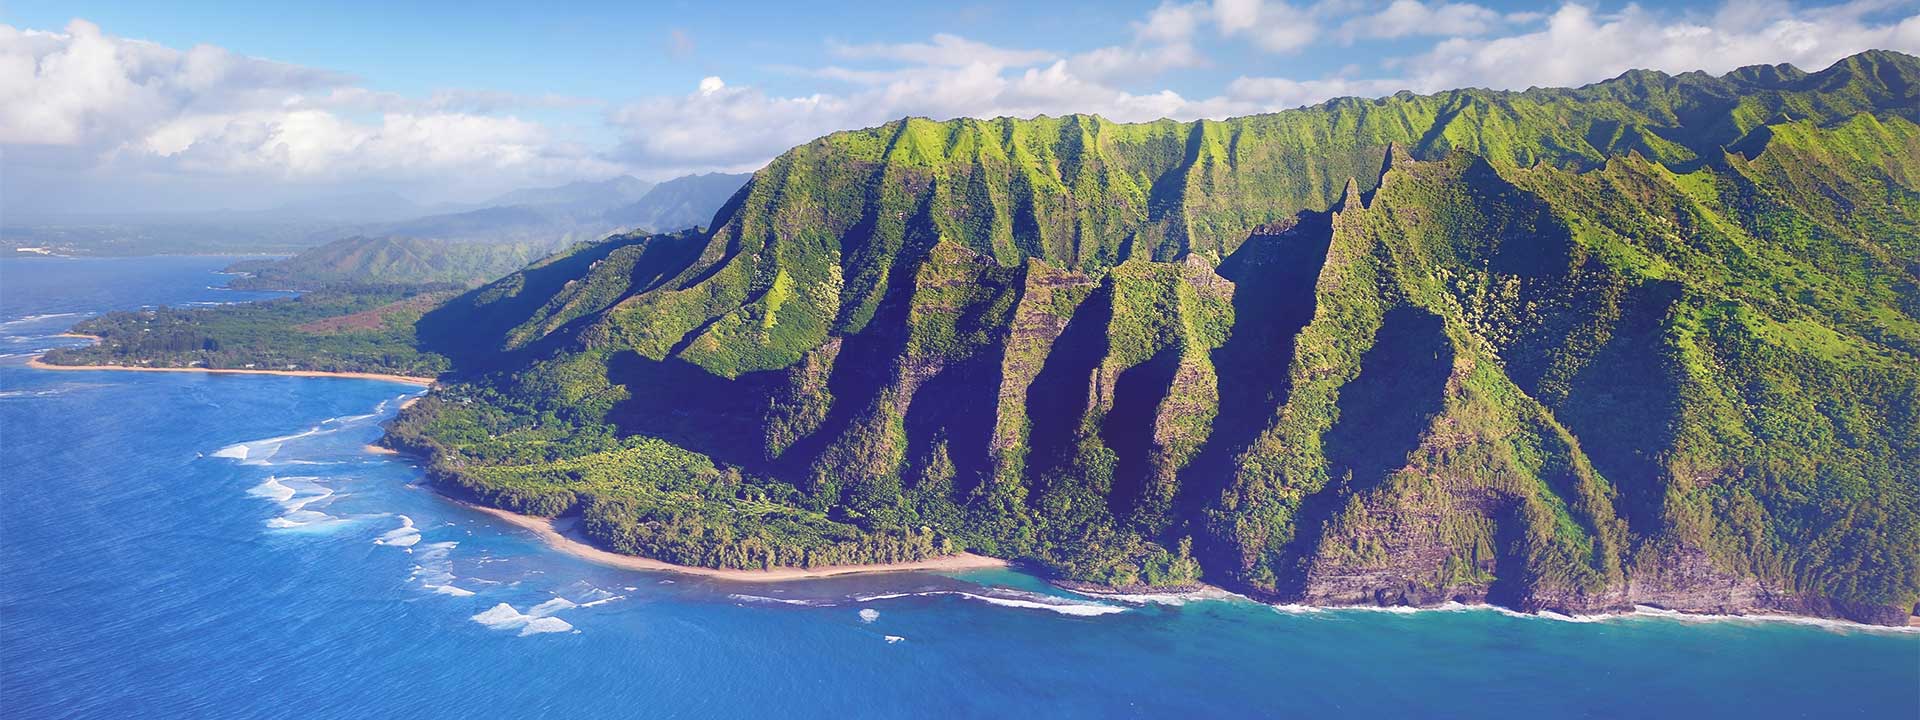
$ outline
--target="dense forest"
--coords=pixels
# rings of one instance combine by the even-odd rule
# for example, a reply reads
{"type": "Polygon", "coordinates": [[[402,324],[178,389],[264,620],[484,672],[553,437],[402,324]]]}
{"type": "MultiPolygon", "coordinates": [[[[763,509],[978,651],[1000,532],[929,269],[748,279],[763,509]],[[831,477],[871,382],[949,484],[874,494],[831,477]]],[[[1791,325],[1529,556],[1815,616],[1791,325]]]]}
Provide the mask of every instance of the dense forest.
{"type": "Polygon", "coordinates": [[[458,293],[459,286],[361,284],[260,302],[203,307],[151,309],[110,313],[81,322],[72,331],[100,338],[93,346],[50,350],[44,357],[45,362],[66,365],[118,365],[165,368],[256,369],[378,373],[431,378],[448,369],[447,358],[419,348],[414,327],[423,314],[458,293]]]}

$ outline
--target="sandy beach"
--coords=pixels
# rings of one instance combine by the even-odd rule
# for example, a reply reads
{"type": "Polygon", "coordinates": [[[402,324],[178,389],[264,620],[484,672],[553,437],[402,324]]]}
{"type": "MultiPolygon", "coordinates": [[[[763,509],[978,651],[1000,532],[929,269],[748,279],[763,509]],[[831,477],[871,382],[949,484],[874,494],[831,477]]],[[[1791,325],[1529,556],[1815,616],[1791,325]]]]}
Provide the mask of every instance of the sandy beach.
{"type": "Polygon", "coordinates": [[[36,369],[66,371],[89,371],[182,372],[221,374],[269,375],[305,377],[324,377],[379,380],[410,384],[425,387],[434,384],[434,379],[390,374],[355,372],[334,372],[298,370],[233,369],[229,368],[165,368],[113,365],[56,365],[45,363],[38,356],[29,360],[27,365],[36,369]]]}
{"type": "Polygon", "coordinates": [[[816,579],[857,574],[910,571],[953,571],[1007,567],[1004,560],[967,553],[913,562],[878,565],[833,566],[810,568],[777,568],[769,570],[735,570],[683,566],[652,559],[610,552],[591,545],[573,527],[576,519],[556,520],[530,516],[462,502],[461,504],[533,532],[553,548],[592,562],[631,570],[672,572],[738,582],[768,582],[816,579]]]}

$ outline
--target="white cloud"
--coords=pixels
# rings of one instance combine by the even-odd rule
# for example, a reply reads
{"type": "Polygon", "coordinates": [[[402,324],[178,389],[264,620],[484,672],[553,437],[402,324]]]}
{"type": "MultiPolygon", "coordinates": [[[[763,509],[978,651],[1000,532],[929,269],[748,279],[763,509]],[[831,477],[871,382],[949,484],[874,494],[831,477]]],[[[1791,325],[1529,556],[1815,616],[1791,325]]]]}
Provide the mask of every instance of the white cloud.
{"type": "Polygon", "coordinates": [[[1146,42],[1170,43],[1179,44],[1189,42],[1207,18],[1208,9],[1204,3],[1182,3],[1164,2],[1149,13],[1146,19],[1134,23],[1133,28],[1137,39],[1146,42]]]}
{"type": "Polygon", "coordinates": [[[1212,7],[1212,19],[1222,35],[1232,37],[1245,37],[1264,50],[1271,52],[1293,52],[1312,44],[1322,33],[1312,13],[1286,2],[1274,0],[1215,0],[1212,7]]]}
{"type": "Polygon", "coordinates": [[[1388,39],[1415,36],[1472,36],[1484,34],[1502,25],[1508,19],[1497,11],[1472,3],[1426,2],[1419,0],[1396,0],[1378,12],[1347,20],[1340,27],[1339,34],[1344,41],[1366,38],[1388,39]]]}
{"type": "Polygon", "coordinates": [[[889,61],[918,65],[954,67],[979,64],[1020,67],[1046,62],[1056,57],[1055,53],[1041,50],[1007,49],[973,41],[952,34],[935,34],[929,43],[869,44],[857,45],[832,44],[831,48],[836,55],[848,59],[889,61]]]}
{"type": "Polygon", "coordinates": [[[1871,0],[1798,12],[1777,7],[1725,26],[1697,22],[1633,5],[1616,15],[1604,16],[1585,6],[1568,4],[1554,12],[1539,31],[1487,39],[1452,38],[1439,43],[1429,52],[1402,64],[1413,71],[1408,84],[1421,92],[1468,86],[1515,89],[1531,86],[1572,86],[1598,81],[1631,69],[1650,69],[1676,73],[1700,69],[1716,75],[1745,65],[1791,63],[1809,72],[1822,69],[1846,55],[1873,48],[1920,53],[1920,14],[1876,24],[1864,19],[1883,4],[1871,0]]]}
{"type": "Polygon", "coordinates": [[[1145,80],[1171,69],[1202,67],[1208,65],[1207,61],[1190,43],[1176,43],[1161,45],[1139,46],[1110,46],[1074,55],[1067,59],[1069,72],[1091,80],[1119,82],[1145,80]]]}
{"type": "Polygon", "coordinates": [[[499,92],[446,90],[419,99],[367,90],[341,74],[245,56],[203,44],[185,51],[109,35],[92,23],[76,19],[60,34],[0,26],[0,145],[46,147],[37,157],[64,157],[74,173],[138,169],[141,173],[256,177],[273,182],[342,182],[360,179],[469,180],[476,174],[528,180],[614,174],[619,168],[556,138],[538,124],[492,113],[509,108],[588,106],[594,101],[556,96],[525,98],[499,92]]]}

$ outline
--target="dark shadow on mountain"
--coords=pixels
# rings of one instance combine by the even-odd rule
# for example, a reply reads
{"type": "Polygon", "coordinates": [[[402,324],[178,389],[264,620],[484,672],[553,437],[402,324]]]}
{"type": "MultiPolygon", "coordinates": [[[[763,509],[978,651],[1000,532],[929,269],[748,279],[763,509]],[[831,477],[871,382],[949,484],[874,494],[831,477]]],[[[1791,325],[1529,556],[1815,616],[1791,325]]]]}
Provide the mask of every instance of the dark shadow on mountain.
{"type": "Polygon", "coordinates": [[[629,350],[614,354],[607,363],[608,381],[625,388],[630,396],[616,405],[607,416],[621,436],[642,435],[665,439],[724,463],[756,472],[764,472],[762,415],[768,398],[781,379],[781,370],[750,373],[734,379],[725,378],[675,356],[656,361],[629,350]]]}
{"type": "Polygon", "coordinates": [[[1567,399],[1551,409],[1557,419],[1576,437],[1595,470],[1620,490],[1617,506],[1636,536],[1651,537],[1660,527],[1668,475],[1662,457],[1672,447],[1679,410],[1680,367],[1667,346],[1664,319],[1682,290],[1677,282],[1651,282],[1632,290],[1610,338],[1571,380],[1567,399]]]}
{"type": "Polygon", "coordinates": [[[991,442],[998,411],[999,367],[991,353],[967,359],[946,368],[922,384],[914,394],[904,419],[907,448],[906,457],[917,460],[929,457],[935,441],[943,436],[947,443],[947,454],[954,467],[953,498],[956,502],[968,496],[990,470],[991,442]]]}
{"type": "Polygon", "coordinates": [[[1283,573],[1276,587],[1283,597],[1297,597],[1304,591],[1309,559],[1317,554],[1327,521],[1363,492],[1379,486],[1391,472],[1404,466],[1408,455],[1417,448],[1430,418],[1443,408],[1445,385],[1453,364],[1453,351],[1441,318],[1427,310],[1403,306],[1388,310],[1369,350],[1362,356],[1359,374],[1340,389],[1338,404],[1339,414],[1334,426],[1323,437],[1323,450],[1327,461],[1328,485],[1304,500],[1295,520],[1296,535],[1284,552],[1283,573]]]}
{"type": "Polygon", "coordinates": [[[1113,517],[1129,519],[1139,509],[1151,480],[1152,458],[1155,451],[1154,425],[1159,406],[1168,394],[1174,377],[1180,366],[1179,348],[1171,347],[1163,350],[1144,362],[1121,372],[1115,380],[1113,403],[1103,420],[1100,432],[1103,443],[1115,453],[1116,459],[1112,487],[1107,498],[1113,517]]]}
{"type": "Polygon", "coordinates": [[[1371,348],[1362,356],[1360,374],[1340,389],[1337,422],[1322,440],[1331,478],[1338,479],[1351,475],[1347,486],[1356,493],[1377,486],[1388,474],[1404,465],[1408,454],[1417,448],[1430,417],[1442,409],[1446,381],[1453,367],[1453,350],[1440,317],[1428,311],[1402,306],[1387,312],[1371,348]]]}
{"type": "Polygon", "coordinates": [[[1494,555],[1493,582],[1488,586],[1486,602],[1497,606],[1517,609],[1524,606],[1532,580],[1527,564],[1526,522],[1521,516],[1520,501],[1509,501],[1506,507],[1499,511],[1494,518],[1494,555]]]}
{"type": "Polygon", "coordinates": [[[1571,230],[1553,214],[1550,206],[1538,196],[1507,181],[1483,158],[1475,157],[1464,170],[1461,178],[1471,190],[1480,210],[1489,215],[1492,250],[1488,268],[1494,273],[1532,278],[1562,276],[1568,272],[1573,244],[1571,230]]]}
{"type": "Polygon", "coordinates": [[[1220,264],[1218,273],[1236,284],[1233,301],[1235,323],[1229,338],[1211,354],[1218,379],[1218,411],[1210,433],[1201,449],[1182,471],[1176,503],[1182,517],[1197,517],[1198,510],[1218,500],[1233,474],[1235,459],[1274,422],[1291,389],[1291,366],[1297,334],[1312,320],[1316,304],[1316,284],[1328,250],[1332,232],[1329,213],[1302,212],[1290,226],[1251,236],[1220,264]]]}
{"type": "Polygon", "coordinates": [[[1112,310],[1111,281],[1101,284],[1078,308],[1056,340],[1027,392],[1026,403],[1029,425],[1028,475],[1034,477],[1049,477],[1050,471],[1066,466],[1072,458],[1083,418],[1090,402],[1091,379],[1095,368],[1100,365],[1107,349],[1107,329],[1112,310]]]}

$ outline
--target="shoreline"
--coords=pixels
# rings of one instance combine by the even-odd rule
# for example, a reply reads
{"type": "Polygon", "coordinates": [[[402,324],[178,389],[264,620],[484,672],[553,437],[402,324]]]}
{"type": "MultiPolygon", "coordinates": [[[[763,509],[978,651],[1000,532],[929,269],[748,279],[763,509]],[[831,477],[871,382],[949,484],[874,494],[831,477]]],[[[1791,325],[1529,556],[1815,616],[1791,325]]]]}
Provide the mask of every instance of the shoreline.
{"type": "MultiPolygon", "coordinates": [[[[1920,633],[1920,625],[1899,626],[1865,623],[1841,618],[1775,613],[1732,614],[1691,612],[1637,605],[1631,610],[1572,615],[1550,612],[1525,612],[1487,603],[1468,604],[1451,602],[1433,606],[1307,605],[1267,602],[1206,583],[1190,590],[1159,593],[1103,592],[1086,587],[1069,587],[1048,581],[1056,587],[1084,597],[1135,605],[1183,605],[1190,602],[1242,600],[1288,614],[1359,612],[1398,614],[1473,611],[1493,612],[1514,617],[1575,623],[1591,623],[1638,619],[1668,619],[1684,622],[1724,622],[1779,623],[1888,633],[1920,633]]],[[[966,552],[956,555],[908,563],[757,570],[718,569],[679,565],[641,556],[621,554],[599,548],[577,533],[577,517],[558,521],[474,504],[435,491],[436,495],[452,503],[475,510],[536,534],[548,547],[586,561],[627,570],[676,573],[734,582],[784,582],[868,574],[920,571],[930,572],[1012,568],[1012,562],[966,552]]]]}
{"type": "Polygon", "coordinates": [[[27,360],[27,366],[35,369],[62,371],[89,371],[168,372],[246,375],[270,375],[298,377],[340,378],[384,381],[408,384],[423,387],[431,387],[436,379],[391,374],[360,372],[338,372],[307,370],[278,370],[235,368],[200,368],[186,367],[172,368],[112,365],[57,365],[44,362],[40,355],[27,360]]]}
{"type": "Polygon", "coordinates": [[[530,516],[462,501],[436,492],[450,502],[487,514],[519,528],[531,531],[549,547],[580,559],[623,569],[651,572],[669,572],[735,582],[777,582],[820,579],[852,575],[918,571],[932,572],[1006,568],[1010,564],[1005,561],[965,552],[954,555],[911,562],[873,565],[849,565],[800,568],[785,567],[761,570],[716,569],[681,565],[639,556],[616,553],[596,547],[579,535],[572,519],[557,522],[553,519],[530,516]]]}
{"type": "MultiPolygon", "coordinates": [[[[1790,624],[1830,629],[1907,634],[1920,633],[1920,615],[1912,616],[1906,626],[1868,623],[1843,618],[1770,612],[1740,614],[1708,613],[1635,605],[1631,609],[1570,615],[1552,611],[1526,612],[1493,604],[1448,602],[1430,606],[1346,604],[1340,605],[1307,605],[1266,601],[1202,581],[1193,587],[1159,592],[1097,587],[1083,583],[1061,583],[1036,574],[1043,581],[1069,593],[1100,600],[1135,605],[1180,605],[1201,601],[1245,601],[1287,614],[1359,612],[1397,614],[1473,611],[1492,612],[1513,617],[1575,623],[1593,623],[1640,619],[1663,619],[1695,623],[1729,622],[1790,624]]],[[[763,570],[719,569],[680,565],[650,558],[616,553],[594,545],[577,531],[578,518],[555,519],[531,516],[469,502],[429,488],[437,497],[456,505],[478,511],[535,534],[550,548],[595,564],[643,572],[665,572],[735,582],[782,582],[913,571],[934,572],[985,569],[1018,569],[1017,563],[967,552],[923,561],[878,565],[853,565],[763,570]]],[[[402,451],[368,444],[366,452],[383,455],[407,455],[402,451]]]]}

